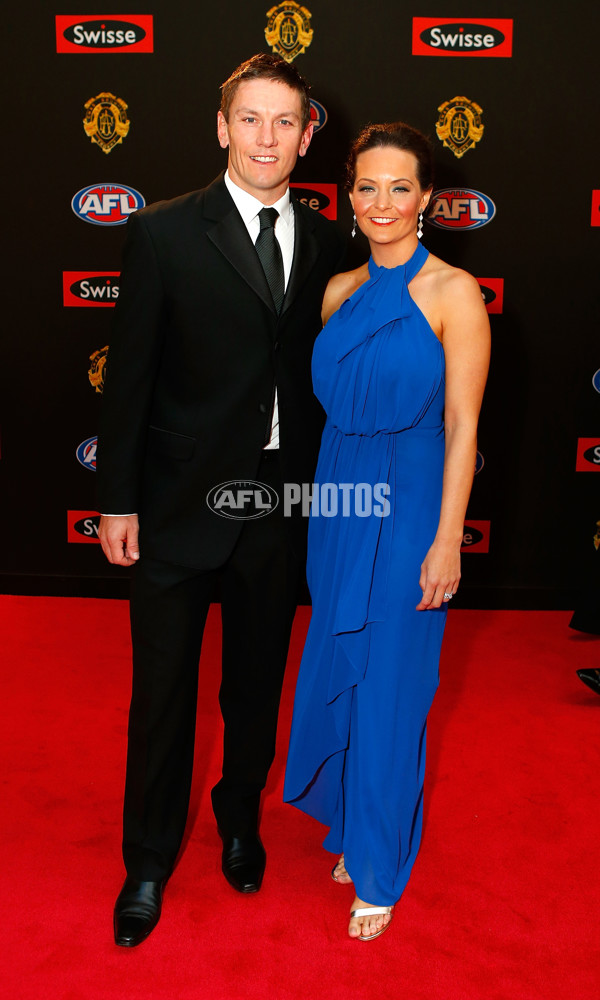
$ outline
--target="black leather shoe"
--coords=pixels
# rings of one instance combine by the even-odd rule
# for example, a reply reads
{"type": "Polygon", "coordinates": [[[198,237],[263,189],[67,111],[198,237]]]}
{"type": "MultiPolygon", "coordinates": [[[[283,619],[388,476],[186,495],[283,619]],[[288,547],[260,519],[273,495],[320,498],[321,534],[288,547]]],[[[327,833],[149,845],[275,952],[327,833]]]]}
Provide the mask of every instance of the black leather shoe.
{"type": "Polygon", "coordinates": [[[590,688],[597,693],[600,694],[600,669],[589,668],[587,669],[578,669],[576,672],[580,679],[590,688]]]}
{"type": "Polygon", "coordinates": [[[266,863],[266,853],[257,833],[240,837],[226,837],[219,831],[223,841],[222,864],[222,870],[225,877],[232,887],[238,891],[246,894],[258,892],[261,886],[266,863]]]}
{"type": "Polygon", "coordinates": [[[116,901],[114,912],[114,927],[115,943],[120,946],[134,947],[147,938],[157,924],[161,914],[162,896],[166,879],[158,881],[139,881],[128,876],[116,901]]]}

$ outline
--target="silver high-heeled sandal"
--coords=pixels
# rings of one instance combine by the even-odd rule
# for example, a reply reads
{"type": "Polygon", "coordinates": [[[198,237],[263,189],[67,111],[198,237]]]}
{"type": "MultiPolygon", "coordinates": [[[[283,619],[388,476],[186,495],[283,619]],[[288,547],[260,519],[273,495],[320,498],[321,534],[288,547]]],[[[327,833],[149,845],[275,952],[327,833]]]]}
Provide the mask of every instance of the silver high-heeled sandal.
{"type": "MultiPolygon", "coordinates": [[[[384,907],[365,907],[352,910],[350,914],[351,918],[367,916],[377,914],[390,914],[393,919],[394,906],[386,906],[384,907]]],[[[360,935],[355,939],[362,941],[371,941],[378,937],[390,927],[392,920],[392,919],[378,931],[371,935],[360,935]]]]}

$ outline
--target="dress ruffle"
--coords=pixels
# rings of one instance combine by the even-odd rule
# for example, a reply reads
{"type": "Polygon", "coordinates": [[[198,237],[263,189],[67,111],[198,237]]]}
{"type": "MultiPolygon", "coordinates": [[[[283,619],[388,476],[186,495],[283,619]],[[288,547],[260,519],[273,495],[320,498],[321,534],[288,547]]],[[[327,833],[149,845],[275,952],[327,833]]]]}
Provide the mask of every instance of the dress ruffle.
{"type": "Polygon", "coordinates": [[[378,267],[370,257],[368,264],[370,278],[360,286],[352,296],[345,300],[332,320],[344,325],[346,334],[335,359],[340,363],[353,351],[367,340],[375,336],[382,328],[395,321],[409,316],[414,305],[407,287],[424,264],[429,254],[420,243],[409,261],[394,268],[378,267]]]}

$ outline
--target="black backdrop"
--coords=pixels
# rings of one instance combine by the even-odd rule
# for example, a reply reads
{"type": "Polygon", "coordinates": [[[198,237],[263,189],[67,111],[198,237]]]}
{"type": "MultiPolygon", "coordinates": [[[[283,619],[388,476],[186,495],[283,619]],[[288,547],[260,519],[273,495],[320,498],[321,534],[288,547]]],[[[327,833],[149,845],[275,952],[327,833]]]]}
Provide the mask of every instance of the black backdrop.
{"type": "MultiPolygon", "coordinates": [[[[351,139],[365,122],[404,119],[431,135],[436,151],[437,187],[464,196],[480,191],[494,202],[497,213],[489,223],[473,229],[425,227],[425,246],[496,288],[503,280],[503,309],[492,313],[493,357],[480,428],[481,469],[475,479],[466,528],[462,602],[474,606],[565,608],[597,577],[600,558],[594,540],[600,515],[600,432],[600,360],[598,317],[599,165],[597,127],[598,3],[526,3],[413,0],[409,3],[309,0],[313,41],[294,63],[312,84],[312,94],[329,116],[293,176],[295,183],[338,185],[338,225],[349,234],[352,216],[341,184],[342,162],[351,139]],[[461,34],[451,19],[488,24],[475,30],[489,33],[500,18],[513,20],[512,54],[440,55],[439,47],[421,45],[430,55],[412,54],[414,18],[435,19],[444,35],[461,34]],[[439,105],[460,96],[481,106],[482,140],[459,158],[435,136],[439,105]]],[[[122,596],[125,575],[106,564],[95,538],[95,474],[91,466],[101,398],[89,381],[90,356],[110,343],[110,307],[63,304],[63,272],[97,273],[117,284],[124,227],[86,224],[70,207],[74,194],[91,185],[113,183],[140,191],[147,203],[205,185],[225,164],[214,133],[220,83],[240,61],[264,49],[269,0],[199,3],[147,1],[122,7],[153,26],[153,51],[57,50],[56,14],[74,23],[101,10],[100,4],[19,3],[4,15],[4,205],[9,221],[3,307],[0,483],[2,510],[1,588],[4,592],[122,596]],[[107,154],[84,133],[85,103],[106,91],[127,104],[130,132],[107,154]]],[[[365,258],[367,247],[361,236],[349,244],[351,265],[365,258]]]]}

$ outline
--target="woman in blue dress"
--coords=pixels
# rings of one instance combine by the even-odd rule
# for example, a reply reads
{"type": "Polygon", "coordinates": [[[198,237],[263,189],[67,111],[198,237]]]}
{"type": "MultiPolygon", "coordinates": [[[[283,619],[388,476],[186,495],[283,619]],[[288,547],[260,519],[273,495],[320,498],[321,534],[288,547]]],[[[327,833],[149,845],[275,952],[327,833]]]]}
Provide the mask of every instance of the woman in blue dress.
{"type": "Polygon", "coordinates": [[[319,459],[309,530],[308,578],[314,607],[297,685],[284,798],[330,827],[323,846],[341,856],[331,874],[338,883],[355,883],[348,934],[362,941],[372,940],[389,927],[394,906],[404,890],[419,847],[422,821],[426,720],[438,682],[438,665],[447,605],[459,586],[463,524],[475,466],[477,423],[489,361],[489,323],[477,280],[428,253],[420,242],[422,219],[432,195],[432,154],[428,139],[404,123],[368,126],[353,145],[347,165],[347,181],[356,224],[369,240],[371,255],[367,264],[331,279],[323,303],[324,328],[316,341],[313,359],[313,387],[327,414],[319,459]]]}

